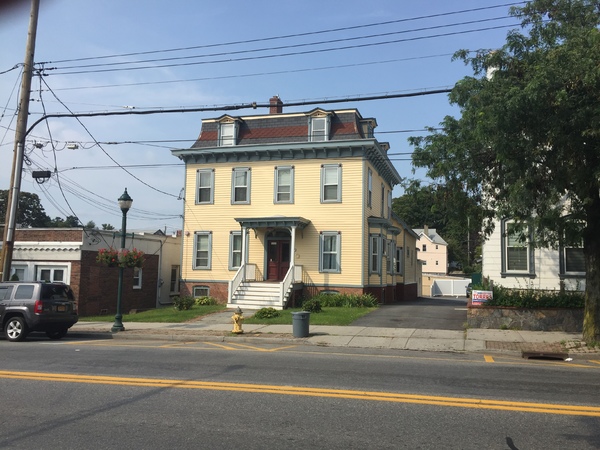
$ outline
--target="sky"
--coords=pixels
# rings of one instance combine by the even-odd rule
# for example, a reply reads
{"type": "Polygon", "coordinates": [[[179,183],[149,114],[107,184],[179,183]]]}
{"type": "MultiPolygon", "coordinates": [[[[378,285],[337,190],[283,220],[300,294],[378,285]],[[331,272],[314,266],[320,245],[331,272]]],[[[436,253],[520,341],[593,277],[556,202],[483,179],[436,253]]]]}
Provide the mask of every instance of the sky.
{"type": "MultiPolygon", "coordinates": [[[[425,126],[438,126],[445,116],[460,114],[448,101],[447,94],[363,101],[359,98],[452,88],[463,77],[473,75],[471,68],[451,57],[456,50],[491,50],[502,46],[509,30],[518,28],[518,21],[508,15],[509,0],[381,0],[307,1],[257,0],[249,1],[127,0],[41,0],[34,58],[39,73],[32,80],[28,127],[44,115],[212,108],[253,103],[264,104],[275,94],[285,102],[318,101],[308,106],[284,108],[284,112],[308,111],[316,107],[327,109],[357,108],[362,116],[377,119],[376,139],[390,143],[389,155],[401,177],[428,181],[422,168],[413,173],[407,137],[423,135],[425,126]],[[327,99],[349,101],[327,104],[327,99]]],[[[170,234],[182,228],[184,164],[171,154],[172,149],[189,148],[199,136],[202,120],[222,116],[224,110],[152,114],[50,118],[37,124],[27,136],[21,191],[37,193],[49,217],[77,216],[81,223],[110,224],[119,229],[122,216],[117,201],[126,187],[134,202],[128,214],[127,231],[164,231],[170,234]],[[52,177],[41,184],[31,177],[31,172],[50,170],[52,177]]],[[[0,189],[9,189],[20,82],[29,26],[30,0],[12,0],[11,6],[0,9],[0,189]]],[[[269,110],[246,109],[228,112],[233,115],[264,114],[269,110]]],[[[400,185],[393,190],[394,198],[403,194],[400,185]]]]}

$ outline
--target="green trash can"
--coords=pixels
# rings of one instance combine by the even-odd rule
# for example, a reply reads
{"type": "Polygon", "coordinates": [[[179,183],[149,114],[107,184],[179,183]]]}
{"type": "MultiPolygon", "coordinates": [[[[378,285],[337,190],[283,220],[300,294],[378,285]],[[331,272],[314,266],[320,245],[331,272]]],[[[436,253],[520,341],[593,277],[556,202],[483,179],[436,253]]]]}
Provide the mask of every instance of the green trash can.
{"type": "Polygon", "coordinates": [[[293,328],[293,337],[298,338],[305,337],[309,337],[309,330],[310,312],[306,311],[302,311],[298,312],[292,312],[293,328]]]}

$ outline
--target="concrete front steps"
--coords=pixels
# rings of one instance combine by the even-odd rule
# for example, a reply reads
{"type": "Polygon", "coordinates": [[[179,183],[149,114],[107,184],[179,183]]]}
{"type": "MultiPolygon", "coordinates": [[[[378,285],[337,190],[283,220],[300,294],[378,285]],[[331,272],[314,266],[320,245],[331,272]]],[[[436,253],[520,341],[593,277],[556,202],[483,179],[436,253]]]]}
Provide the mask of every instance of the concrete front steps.
{"type": "Polygon", "coordinates": [[[285,295],[283,299],[280,296],[281,283],[275,282],[242,282],[231,298],[231,302],[227,304],[227,308],[235,308],[239,307],[243,310],[256,310],[269,307],[273,308],[277,310],[282,310],[289,294],[285,295]]]}

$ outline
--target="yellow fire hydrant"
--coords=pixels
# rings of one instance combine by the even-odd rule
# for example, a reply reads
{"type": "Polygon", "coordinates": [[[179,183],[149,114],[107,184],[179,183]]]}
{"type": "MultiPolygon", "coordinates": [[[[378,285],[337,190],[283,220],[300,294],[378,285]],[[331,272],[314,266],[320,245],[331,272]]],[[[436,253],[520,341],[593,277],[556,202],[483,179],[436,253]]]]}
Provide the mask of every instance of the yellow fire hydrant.
{"type": "Polygon", "coordinates": [[[242,327],[242,323],[244,319],[242,310],[238,307],[235,311],[232,317],[233,323],[233,328],[232,333],[238,334],[242,334],[243,332],[242,327]]]}

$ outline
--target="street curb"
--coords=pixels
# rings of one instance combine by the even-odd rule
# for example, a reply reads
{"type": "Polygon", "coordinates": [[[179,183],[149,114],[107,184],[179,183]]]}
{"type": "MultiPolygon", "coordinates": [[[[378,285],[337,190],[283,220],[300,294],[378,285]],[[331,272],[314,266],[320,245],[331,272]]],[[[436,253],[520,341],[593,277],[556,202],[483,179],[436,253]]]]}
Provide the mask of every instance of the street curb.
{"type": "Polygon", "coordinates": [[[184,342],[197,342],[201,341],[224,342],[239,342],[248,343],[252,342],[273,343],[279,344],[283,343],[287,344],[291,343],[301,345],[314,345],[305,338],[294,338],[291,334],[289,338],[285,337],[274,338],[252,335],[232,335],[196,334],[182,334],[172,333],[158,334],[138,332],[129,334],[126,332],[111,333],[112,339],[119,340],[158,340],[184,342]]]}

